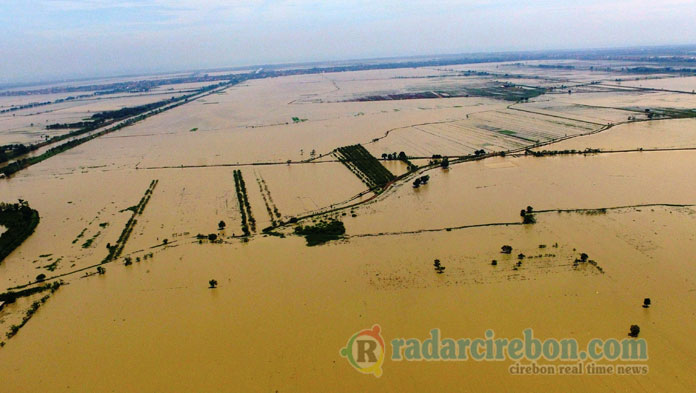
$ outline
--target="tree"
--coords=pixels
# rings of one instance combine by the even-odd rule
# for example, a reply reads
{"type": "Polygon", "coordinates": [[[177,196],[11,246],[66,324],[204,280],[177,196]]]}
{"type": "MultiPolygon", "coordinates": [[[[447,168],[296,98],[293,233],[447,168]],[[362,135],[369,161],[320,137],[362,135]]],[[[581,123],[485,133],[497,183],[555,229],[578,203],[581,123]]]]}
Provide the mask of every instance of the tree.
{"type": "Polygon", "coordinates": [[[507,245],[503,245],[501,248],[501,253],[506,254],[511,254],[511,253],[513,249],[511,246],[507,245]]]}
{"type": "Polygon", "coordinates": [[[638,337],[638,336],[640,332],[640,327],[637,325],[631,325],[630,327],[630,331],[628,335],[631,337],[638,337]]]}
{"type": "Polygon", "coordinates": [[[418,178],[413,182],[413,188],[419,188],[419,187],[421,184],[421,180],[422,179],[418,178]]]}
{"type": "Polygon", "coordinates": [[[441,168],[446,169],[450,168],[449,167],[449,161],[448,157],[444,157],[441,162],[440,164],[441,168]]]}
{"type": "Polygon", "coordinates": [[[645,298],[644,301],[643,306],[641,307],[645,308],[649,308],[651,304],[651,299],[649,298],[645,298]]]}
{"type": "Polygon", "coordinates": [[[36,277],[36,281],[44,281],[46,279],[46,275],[42,273],[42,274],[37,275],[36,277]]]}
{"type": "Polygon", "coordinates": [[[528,213],[523,216],[523,224],[535,224],[536,222],[536,220],[534,214],[533,214],[528,213]]]}
{"type": "Polygon", "coordinates": [[[168,239],[166,238],[164,239],[163,240],[163,244],[166,245],[168,244],[168,239]]]}
{"type": "Polygon", "coordinates": [[[398,155],[398,159],[400,160],[404,160],[404,161],[408,159],[407,154],[406,156],[405,152],[401,151],[398,155]]]}
{"type": "Polygon", "coordinates": [[[385,153],[384,152],[381,156],[383,160],[386,160],[388,157],[389,156],[385,153]]]}
{"type": "Polygon", "coordinates": [[[213,289],[216,288],[218,283],[217,280],[213,279],[209,280],[209,288],[213,289]]]}
{"type": "Polygon", "coordinates": [[[217,235],[213,233],[212,233],[208,235],[208,240],[212,242],[216,240],[217,240],[217,235]]]}
{"type": "Polygon", "coordinates": [[[96,270],[97,270],[97,273],[101,275],[105,274],[106,270],[106,269],[100,266],[98,266],[96,270]]]}
{"type": "Polygon", "coordinates": [[[528,214],[529,213],[532,213],[533,211],[533,207],[531,206],[527,206],[526,210],[528,214]]]}
{"type": "Polygon", "coordinates": [[[218,228],[221,230],[225,229],[226,225],[226,223],[225,222],[221,220],[218,225],[218,228]]]}
{"type": "Polygon", "coordinates": [[[589,257],[588,254],[584,253],[581,253],[580,257],[580,261],[585,262],[587,261],[589,257]]]}

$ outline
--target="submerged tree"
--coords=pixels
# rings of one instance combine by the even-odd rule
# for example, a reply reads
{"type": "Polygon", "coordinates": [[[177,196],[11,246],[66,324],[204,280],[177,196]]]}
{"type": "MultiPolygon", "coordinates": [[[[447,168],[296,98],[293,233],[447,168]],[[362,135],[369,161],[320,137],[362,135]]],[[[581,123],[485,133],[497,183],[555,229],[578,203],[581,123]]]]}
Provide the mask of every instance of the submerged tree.
{"type": "Polygon", "coordinates": [[[631,337],[638,337],[638,336],[640,332],[640,327],[637,325],[631,325],[630,327],[630,331],[628,335],[631,337]]]}
{"type": "Polygon", "coordinates": [[[535,224],[536,222],[536,220],[534,214],[528,213],[523,216],[523,224],[535,224]]]}
{"type": "Polygon", "coordinates": [[[444,169],[448,169],[449,167],[449,161],[448,157],[444,157],[440,163],[440,167],[444,169]]]}
{"type": "Polygon", "coordinates": [[[434,267],[435,271],[439,274],[441,274],[444,272],[445,268],[445,267],[441,265],[441,263],[439,259],[435,259],[434,262],[434,267]]]}

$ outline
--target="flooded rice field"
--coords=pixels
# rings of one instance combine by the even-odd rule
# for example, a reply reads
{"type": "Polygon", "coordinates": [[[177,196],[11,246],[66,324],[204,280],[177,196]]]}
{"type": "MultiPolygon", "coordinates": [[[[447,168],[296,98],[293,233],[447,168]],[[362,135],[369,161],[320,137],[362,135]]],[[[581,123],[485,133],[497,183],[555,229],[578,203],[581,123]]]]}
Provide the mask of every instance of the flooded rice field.
{"type": "MultiPolygon", "coordinates": [[[[455,382],[476,391],[689,391],[696,383],[691,364],[696,354],[691,321],[696,304],[696,231],[696,126],[693,118],[650,118],[644,109],[694,108],[696,101],[690,94],[631,90],[615,86],[616,72],[538,68],[538,64],[484,64],[299,75],[247,80],[67,150],[0,180],[0,202],[26,201],[41,217],[32,234],[0,263],[1,292],[16,292],[62,281],[61,287],[32,293],[0,308],[0,379],[5,392],[254,391],[450,390],[455,382]],[[650,348],[647,375],[511,376],[512,361],[385,361],[380,379],[357,372],[339,352],[354,333],[378,324],[387,343],[398,337],[425,337],[436,327],[447,337],[481,337],[491,328],[497,337],[517,337],[530,327],[536,337],[574,338],[583,346],[595,337],[624,339],[634,323],[650,348]],[[355,98],[489,86],[500,74],[543,88],[599,83],[606,91],[548,94],[512,101],[489,95],[359,101],[355,98]],[[304,230],[340,221],[345,232],[326,235],[314,246],[304,230]],[[333,150],[350,146],[368,157],[351,161],[333,150]],[[571,153],[537,156],[540,150],[571,153]],[[652,298],[652,307],[640,307],[645,298],[652,298]]],[[[68,120],[93,112],[146,103],[170,91],[158,87],[150,96],[122,98],[51,109],[68,120]]],[[[35,140],[36,129],[1,117],[1,144],[35,140]]],[[[26,120],[44,124],[50,114],[28,114],[26,120]]],[[[180,86],[180,90],[200,88],[196,83],[180,86]]]]}

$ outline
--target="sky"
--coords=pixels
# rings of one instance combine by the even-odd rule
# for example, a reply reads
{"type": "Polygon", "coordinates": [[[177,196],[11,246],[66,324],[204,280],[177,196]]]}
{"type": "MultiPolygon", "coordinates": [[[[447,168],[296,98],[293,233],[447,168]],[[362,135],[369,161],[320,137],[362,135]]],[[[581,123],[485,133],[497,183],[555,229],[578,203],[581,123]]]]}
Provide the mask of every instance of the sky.
{"type": "Polygon", "coordinates": [[[623,47],[649,45],[696,44],[696,7],[693,0],[463,0],[356,0],[352,1],[268,0],[0,0],[0,83],[37,81],[264,64],[482,52],[623,47]]]}

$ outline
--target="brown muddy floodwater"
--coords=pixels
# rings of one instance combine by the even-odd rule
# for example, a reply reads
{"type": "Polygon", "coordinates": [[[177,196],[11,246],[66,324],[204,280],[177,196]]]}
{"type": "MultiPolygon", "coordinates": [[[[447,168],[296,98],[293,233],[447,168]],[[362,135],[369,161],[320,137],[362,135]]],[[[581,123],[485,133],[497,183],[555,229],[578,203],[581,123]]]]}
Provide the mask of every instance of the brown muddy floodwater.
{"type": "MultiPolygon", "coordinates": [[[[625,152],[536,158],[511,154],[425,170],[406,176],[375,197],[356,175],[329,154],[317,162],[303,162],[337,148],[362,142],[373,155],[404,150],[426,166],[430,154],[504,150],[597,130],[601,125],[588,122],[618,116],[614,110],[592,114],[589,103],[618,107],[660,99],[611,91],[572,96],[548,95],[518,107],[539,110],[539,114],[507,109],[507,103],[481,98],[360,102],[342,102],[380,92],[430,88],[430,76],[442,76],[441,84],[471,83],[441,71],[421,69],[296,76],[252,81],[152,117],[133,126],[79,146],[0,181],[0,201],[27,200],[42,216],[35,233],[0,264],[0,284],[3,290],[34,281],[39,274],[66,281],[10,340],[4,336],[38,297],[24,298],[0,311],[4,347],[0,348],[0,392],[210,392],[227,391],[316,392],[390,391],[691,392],[696,384],[693,316],[696,308],[696,173],[696,151],[625,152]],[[452,338],[480,338],[491,328],[497,337],[517,338],[529,327],[538,338],[575,338],[582,347],[594,338],[625,338],[634,323],[648,344],[647,376],[519,376],[509,373],[514,361],[391,361],[391,339],[426,338],[433,327],[452,338]],[[380,379],[357,372],[339,352],[355,333],[379,323],[388,351],[380,379]],[[329,217],[341,218],[347,230],[343,238],[310,248],[288,225],[266,234],[261,230],[275,223],[344,206],[349,208],[302,220],[303,225],[329,217]],[[111,245],[117,244],[128,222],[133,226],[119,258],[102,265],[111,245]],[[241,170],[250,208],[241,210],[233,171],[241,170]],[[257,226],[247,240],[241,238],[243,214],[252,214],[257,226]],[[536,224],[522,225],[520,210],[532,205],[536,224]],[[413,179],[428,174],[429,184],[413,189],[413,179]],[[446,268],[441,275],[433,269],[435,258],[446,268]],[[513,247],[511,254],[500,254],[503,244],[513,247]],[[214,244],[206,239],[211,233],[223,240],[214,244]],[[653,299],[651,308],[640,307],[646,297],[653,299]],[[217,289],[207,288],[210,279],[218,281],[217,289]],[[583,252],[592,261],[577,263],[583,252]],[[97,265],[106,269],[106,274],[95,275],[97,265]]],[[[664,120],[620,125],[600,133],[548,145],[546,149],[694,147],[694,120],[664,120]]],[[[397,177],[408,171],[404,162],[383,162],[397,177]]],[[[658,93],[667,103],[681,100],[666,93],[658,93]]],[[[578,71],[579,80],[593,76],[578,71]]]]}

